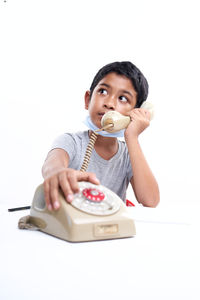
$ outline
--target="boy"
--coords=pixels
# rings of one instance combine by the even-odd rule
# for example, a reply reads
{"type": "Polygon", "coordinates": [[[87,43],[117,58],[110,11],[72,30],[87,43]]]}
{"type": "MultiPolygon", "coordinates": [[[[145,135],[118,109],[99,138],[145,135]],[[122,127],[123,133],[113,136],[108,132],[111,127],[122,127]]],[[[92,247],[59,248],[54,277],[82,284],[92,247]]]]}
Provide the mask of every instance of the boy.
{"type": "Polygon", "coordinates": [[[58,193],[59,187],[63,191],[66,201],[71,202],[73,199],[73,194],[79,191],[78,181],[88,181],[97,185],[100,183],[114,191],[125,201],[127,187],[130,182],[138,202],[145,206],[154,207],[159,203],[159,192],[158,185],[146,161],[141,149],[138,139],[139,134],[149,126],[150,118],[150,114],[147,110],[140,108],[141,104],[146,100],[148,93],[148,85],[147,81],[139,69],[130,62],[115,62],[107,65],[100,69],[93,80],[90,90],[85,92],[85,107],[89,112],[91,122],[99,128],[101,128],[101,120],[104,114],[109,111],[117,111],[124,115],[130,116],[131,121],[124,133],[125,142],[120,141],[115,137],[110,137],[98,135],[90,160],[87,173],[79,171],[82,164],[86,148],[91,134],[91,130],[74,134],[64,134],[57,139],[47,157],[42,169],[42,173],[44,178],[44,185],[45,199],[49,210],[59,209],[58,193]]]}

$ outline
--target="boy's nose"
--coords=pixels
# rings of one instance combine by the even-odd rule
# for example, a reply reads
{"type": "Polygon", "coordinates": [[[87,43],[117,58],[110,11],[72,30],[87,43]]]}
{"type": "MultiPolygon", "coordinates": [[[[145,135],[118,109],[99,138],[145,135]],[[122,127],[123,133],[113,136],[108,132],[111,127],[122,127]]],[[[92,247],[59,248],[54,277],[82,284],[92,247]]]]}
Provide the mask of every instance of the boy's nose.
{"type": "Polygon", "coordinates": [[[107,99],[104,103],[104,107],[111,110],[114,110],[116,105],[116,102],[114,98],[111,97],[107,99]]]}

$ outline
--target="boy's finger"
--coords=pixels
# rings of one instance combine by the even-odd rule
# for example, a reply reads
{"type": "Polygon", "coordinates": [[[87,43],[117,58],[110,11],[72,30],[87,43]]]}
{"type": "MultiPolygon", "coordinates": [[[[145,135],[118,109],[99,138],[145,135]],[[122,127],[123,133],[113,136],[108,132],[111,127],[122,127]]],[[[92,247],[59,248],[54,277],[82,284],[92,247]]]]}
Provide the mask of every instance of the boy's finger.
{"type": "Polygon", "coordinates": [[[71,202],[73,199],[73,193],[67,178],[66,173],[62,173],[59,177],[59,184],[61,188],[62,192],[63,191],[65,198],[68,201],[66,202],[71,202]]]}
{"type": "Polygon", "coordinates": [[[77,176],[77,172],[70,172],[72,173],[68,174],[67,178],[70,186],[73,193],[77,193],[79,192],[79,188],[77,176]]]}
{"type": "Polygon", "coordinates": [[[51,202],[50,200],[49,187],[49,183],[46,181],[45,180],[43,184],[44,190],[45,201],[46,203],[47,207],[51,212],[52,208],[51,202]]]}
{"type": "Polygon", "coordinates": [[[79,172],[78,175],[78,181],[88,181],[95,184],[99,185],[100,183],[100,182],[94,173],[86,172],[79,172]]]}
{"type": "Polygon", "coordinates": [[[53,209],[57,210],[58,208],[59,210],[60,204],[58,200],[58,188],[59,188],[57,179],[52,179],[50,183],[50,190],[49,195],[50,193],[50,201],[53,207],[53,209]]]}
{"type": "Polygon", "coordinates": [[[150,119],[151,121],[151,115],[150,111],[146,110],[145,111],[145,115],[149,121],[150,119]]]}

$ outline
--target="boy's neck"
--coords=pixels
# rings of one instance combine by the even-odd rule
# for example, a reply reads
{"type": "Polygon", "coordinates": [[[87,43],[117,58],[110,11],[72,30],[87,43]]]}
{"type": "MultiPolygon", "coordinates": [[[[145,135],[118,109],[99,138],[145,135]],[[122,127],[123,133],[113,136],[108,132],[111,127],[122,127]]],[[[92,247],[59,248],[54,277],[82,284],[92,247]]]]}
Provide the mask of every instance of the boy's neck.
{"type": "MultiPolygon", "coordinates": [[[[94,147],[97,153],[103,158],[107,160],[108,160],[114,156],[117,153],[118,149],[118,142],[117,138],[111,137],[106,137],[99,135],[98,136],[95,143],[94,147]]],[[[92,132],[93,131],[89,131],[89,136],[91,136],[92,132]]]]}
{"type": "MultiPolygon", "coordinates": [[[[98,144],[103,144],[103,146],[110,146],[118,144],[117,138],[113,137],[107,137],[99,135],[98,135],[97,139],[95,143],[95,145],[98,144]]],[[[89,130],[89,137],[91,136],[92,132],[93,131],[89,130]]]]}

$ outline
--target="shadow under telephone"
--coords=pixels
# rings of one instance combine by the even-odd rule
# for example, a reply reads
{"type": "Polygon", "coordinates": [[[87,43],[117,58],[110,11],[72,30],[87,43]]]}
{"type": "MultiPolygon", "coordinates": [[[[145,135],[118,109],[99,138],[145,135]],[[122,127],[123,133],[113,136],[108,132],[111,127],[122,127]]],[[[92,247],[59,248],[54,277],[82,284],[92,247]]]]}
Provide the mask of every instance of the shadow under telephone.
{"type": "MultiPolygon", "coordinates": [[[[113,192],[107,188],[101,185],[95,185],[91,183],[82,181],[78,183],[80,191],[74,195],[72,203],[67,203],[62,192],[59,193],[60,209],[57,211],[48,211],[45,201],[43,186],[42,184],[36,189],[29,216],[26,216],[20,219],[18,225],[22,229],[35,229],[68,241],[75,242],[110,239],[129,237],[134,236],[136,233],[135,225],[133,219],[130,215],[123,201],[113,192]]],[[[109,132],[116,132],[127,127],[130,121],[130,117],[124,116],[114,111],[110,111],[104,115],[101,121],[102,128],[93,132],[90,139],[82,166],[80,171],[86,171],[88,166],[91,153],[98,135],[98,131],[105,130],[109,132]]],[[[149,110],[152,118],[153,114],[153,108],[151,104],[147,102],[141,107],[149,110]]]]}

